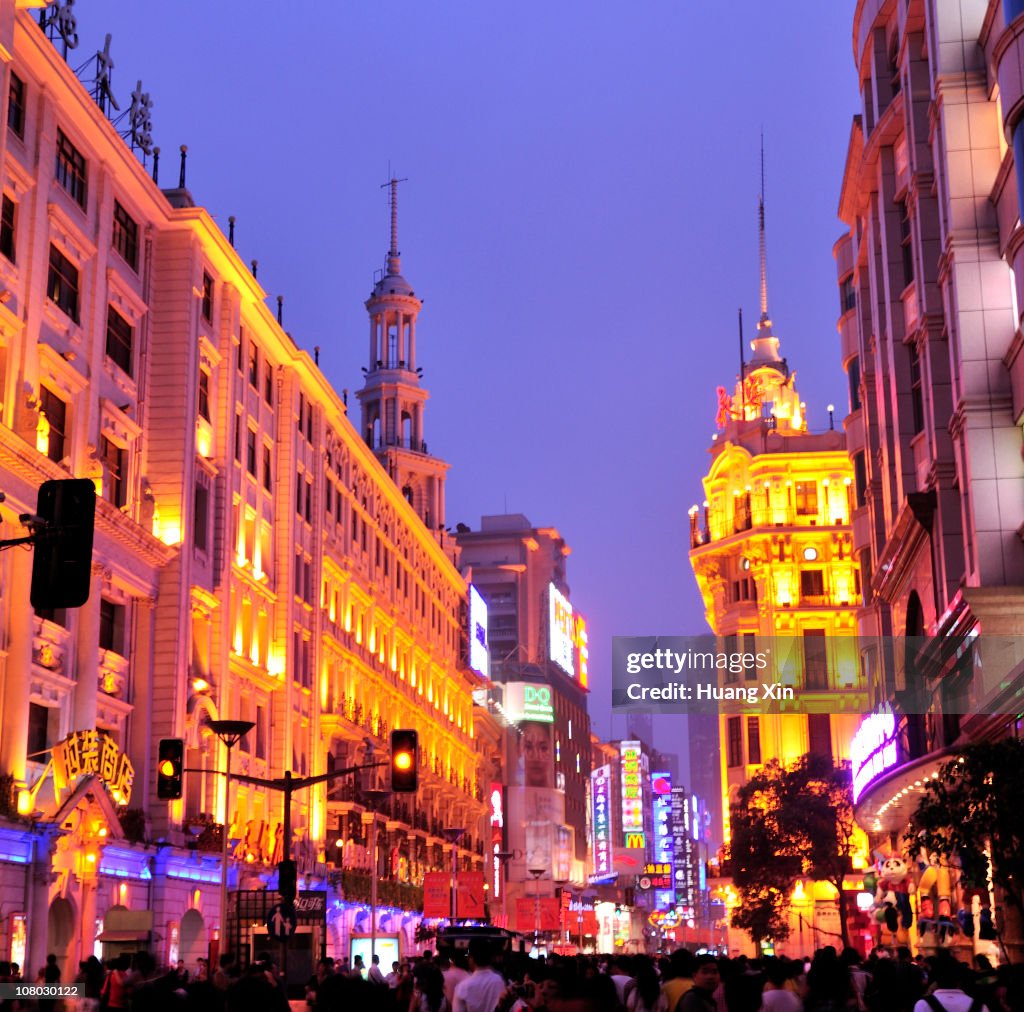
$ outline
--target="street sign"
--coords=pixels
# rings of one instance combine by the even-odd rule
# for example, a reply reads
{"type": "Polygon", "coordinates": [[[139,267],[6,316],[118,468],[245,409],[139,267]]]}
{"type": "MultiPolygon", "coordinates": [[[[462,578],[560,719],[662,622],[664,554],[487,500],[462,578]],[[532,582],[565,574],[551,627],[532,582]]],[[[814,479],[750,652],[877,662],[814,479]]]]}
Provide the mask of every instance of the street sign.
{"type": "Polygon", "coordinates": [[[266,925],[268,933],[272,938],[278,941],[285,941],[295,934],[297,925],[295,910],[292,906],[279,903],[273,906],[266,917],[266,925]]]}

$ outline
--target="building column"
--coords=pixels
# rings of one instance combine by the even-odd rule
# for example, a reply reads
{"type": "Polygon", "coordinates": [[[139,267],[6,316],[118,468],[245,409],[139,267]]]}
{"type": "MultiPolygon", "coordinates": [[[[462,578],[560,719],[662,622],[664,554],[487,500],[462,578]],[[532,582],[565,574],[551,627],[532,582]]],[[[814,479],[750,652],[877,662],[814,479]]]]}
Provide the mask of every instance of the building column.
{"type": "Polygon", "coordinates": [[[10,553],[9,638],[4,672],[2,734],[0,738],[0,769],[14,776],[17,783],[25,783],[33,636],[35,623],[30,600],[32,556],[30,552],[16,550],[10,553]]]}
{"type": "Polygon", "coordinates": [[[415,371],[416,366],[415,363],[416,354],[415,343],[416,319],[416,315],[411,315],[409,322],[409,350],[408,366],[411,371],[415,371]]]}
{"type": "Polygon", "coordinates": [[[133,602],[133,620],[134,630],[130,678],[131,701],[134,707],[130,740],[122,743],[132,763],[135,774],[132,791],[134,807],[141,807],[148,811],[151,779],[149,771],[151,755],[154,611],[155,598],[140,598],[133,602]]]}
{"type": "Polygon", "coordinates": [[[94,563],[92,567],[92,575],[89,599],[79,610],[79,619],[76,655],[76,684],[71,730],[95,729],[96,723],[99,661],[98,646],[100,622],[100,605],[103,568],[94,563]]]}
{"type": "Polygon", "coordinates": [[[45,963],[48,950],[49,895],[55,837],[51,829],[40,827],[40,834],[33,839],[32,861],[26,868],[28,891],[27,927],[28,935],[26,954],[27,965],[22,968],[27,980],[34,980],[34,975],[45,963]]]}
{"type": "Polygon", "coordinates": [[[370,366],[371,371],[374,368],[377,357],[376,352],[378,317],[372,314],[369,321],[370,327],[369,338],[370,366]]]}

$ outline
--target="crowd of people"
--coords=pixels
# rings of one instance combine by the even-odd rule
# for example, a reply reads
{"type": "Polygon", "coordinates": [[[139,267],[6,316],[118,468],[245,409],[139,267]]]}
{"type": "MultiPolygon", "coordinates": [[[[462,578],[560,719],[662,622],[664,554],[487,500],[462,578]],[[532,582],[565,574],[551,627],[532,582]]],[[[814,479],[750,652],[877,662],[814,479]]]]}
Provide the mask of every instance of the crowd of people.
{"type": "MultiPolygon", "coordinates": [[[[486,939],[473,939],[467,952],[427,952],[416,959],[395,963],[385,972],[376,956],[367,968],[357,956],[352,967],[337,966],[331,958],[321,959],[305,987],[305,1007],[311,1012],[666,1012],[1024,1012],[1024,966],[994,966],[982,955],[969,966],[947,953],[912,958],[909,950],[878,951],[863,961],[855,950],[826,947],[807,958],[730,958],[680,949],[656,959],[638,955],[529,958],[524,954],[493,951],[486,939]]],[[[225,955],[213,975],[203,959],[191,973],[181,964],[160,971],[145,952],[132,958],[121,957],[105,967],[93,956],[81,964],[76,979],[80,997],[56,1003],[0,1003],[0,1008],[88,1012],[123,1010],[141,1012],[290,1012],[281,970],[267,953],[244,968],[225,955]]]]}

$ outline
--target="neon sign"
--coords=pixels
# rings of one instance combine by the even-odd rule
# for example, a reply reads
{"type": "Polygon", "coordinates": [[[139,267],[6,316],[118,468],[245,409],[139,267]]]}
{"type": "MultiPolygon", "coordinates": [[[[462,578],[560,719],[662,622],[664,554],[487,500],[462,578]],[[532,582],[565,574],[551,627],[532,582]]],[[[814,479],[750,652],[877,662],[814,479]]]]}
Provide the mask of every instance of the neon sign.
{"type": "Polygon", "coordinates": [[[599,876],[613,874],[613,866],[611,832],[611,766],[607,764],[592,771],[591,778],[593,813],[593,839],[594,875],[599,876]]]}
{"type": "Polygon", "coordinates": [[[646,764],[640,741],[623,741],[620,746],[621,785],[622,803],[622,827],[627,847],[641,847],[645,845],[643,800],[644,794],[644,768],[646,764]]]}
{"type": "Polygon", "coordinates": [[[887,703],[879,711],[864,718],[852,740],[850,750],[853,772],[853,799],[855,803],[869,783],[886,770],[896,765],[898,761],[896,738],[896,717],[887,703]]]}
{"type": "Polygon", "coordinates": [[[570,676],[575,676],[573,649],[573,611],[571,603],[553,584],[549,584],[549,658],[570,676]]]}
{"type": "Polygon", "coordinates": [[[489,654],[487,638],[488,626],[488,613],[487,604],[476,588],[472,583],[469,587],[469,666],[485,678],[489,678],[489,654]]]}
{"type": "Polygon", "coordinates": [[[94,775],[106,784],[112,798],[120,805],[129,805],[134,777],[134,769],[129,759],[105,733],[97,730],[74,731],[52,748],[55,793],[59,797],[61,792],[69,787],[81,776],[94,775]]]}

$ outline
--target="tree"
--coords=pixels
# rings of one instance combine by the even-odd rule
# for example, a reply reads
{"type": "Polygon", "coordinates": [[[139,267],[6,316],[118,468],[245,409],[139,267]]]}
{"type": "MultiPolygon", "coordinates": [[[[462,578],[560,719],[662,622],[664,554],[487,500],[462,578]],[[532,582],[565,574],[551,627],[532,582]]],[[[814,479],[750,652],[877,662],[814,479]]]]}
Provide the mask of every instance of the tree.
{"type": "Polygon", "coordinates": [[[797,879],[803,876],[830,883],[837,891],[842,944],[849,945],[847,922],[848,908],[842,881],[851,868],[855,833],[850,772],[847,767],[835,767],[829,757],[809,753],[788,768],[773,759],[741,788],[731,815],[730,855],[734,883],[741,896],[741,906],[733,913],[733,926],[747,930],[758,945],[767,937],[785,938],[789,932],[787,921],[788,897],[797,879]]]}
{"type": "Polygon", "coordinates": [[[1016,949],[1020,944],[1021,923],[1024,917],[1024,742],[1015,738],[964,746],[957,758],[942,766],[937,777],[927,781],[925,793],[912,816],[906,838],[913,847],[925,847],[928,852],[958,856],[965,883],[983,887],[988,878],[1002,891],[1007,909],[1004,913],[1004,927],[1012,937],[1008,944],[1016,949]]]}

